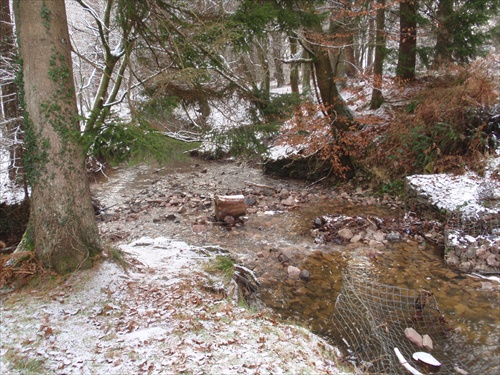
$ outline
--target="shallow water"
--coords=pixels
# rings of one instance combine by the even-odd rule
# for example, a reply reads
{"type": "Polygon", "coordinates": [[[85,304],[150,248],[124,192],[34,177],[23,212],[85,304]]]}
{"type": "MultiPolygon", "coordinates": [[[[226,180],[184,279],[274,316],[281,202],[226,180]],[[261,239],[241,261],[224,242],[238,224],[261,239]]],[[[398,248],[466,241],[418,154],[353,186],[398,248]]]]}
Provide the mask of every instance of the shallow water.
{"type": "MultiPolygon", "coordinates": [[[[261,297],[265,303],[285,318],[291,319],[307,326],[315,332],[330,339],[337,345],[343,344],[332,323],[336,299],[339,294],[342,283],[342,273],[351,270],[361,271],[370,281],[413,290],[425,289],[433,293],[440,309],[453,330],[451,339],[454,344],[449,352],[450,358],[455,357],[468,366],[469,374],[497,374],[500,370],[500,311],[499,286],[498,282],[475,278],[451,270],[443,262],[443,250],[431,244],[422,244],[401,242],[382,249],[374,256],[369,249],[360,244],[351,244],[344,246],[323,245],[321,253],[316,250],[310,255],[305,257],[297,267],[308,270],[311,274],[311,279],[307,281],[285,282],[265,290],[261,290],[261,297]]],[[[325,207],[325,203],[293,213],[295,223],[311,223],[311,213],[315,211],[313,217],[341,212],[350,215],[355,215],[358,209],[371,215],[387,216],[388,211],[372,207],[368,210],[364,207],[325,207]]]]}
{"type": "MultiPolygon", "coordinates": [[[[251,214],[243,227],[231,231],[215,226],[202,237],[186,230],[178,238],[195,245],[211,243],[219,245],[235,254],[244,254],[240,259],[247,260],[258,276],[267,274],[275,277],[271,287],[262,287],[258,294],[265,304],[285,318],[294,320],[327,338],[337,345],[341,344],[332,325],[332,318],[336,300],[342,284],[342,272],[349,269],[361,269],[368,278],[379,283],[416,290],[424,289],[433,291],[440,309],[453,329],[453,339],[457,343],[449,355],[458,357],[469,366],[469,374],[494,374],[500,372],[500,313],[499,284],[457,273],[446,266],[443,260],[443,250],[429,243],[404,242],[393,244],[376,252],[361,243],[344,245],[317,245],[309,234],[313,218],[324,215],[343,214],[353,216],[362,214],[384,217],[395,217],[404,215],[402,211],[376,206],[346,205],[339,199],[326,198],[318,193],[318,198],[292,211],[272,214],[251,214]],[[277,262],[273,254],[283,251],[290,255],[292,264],[311,273],[309,281],[291,281],[286,276],[286,269],[277,262]]],[[[171,189],[188,189],[199,192],[221,194],[245,188],[245,181],[277,186],[275,184],[299,191],[305,187],[306,183],[272,179],[262,175],[259,171],[221,164],[199,161],[185,163],[175,163],[164,168],[140,167],[115,171],[110,176],[111,183],[99,184],[96,189],[106,189],[105,206],[117,204],[119,196],[130,196],[163,178],[172,179],[171,189]]]]}

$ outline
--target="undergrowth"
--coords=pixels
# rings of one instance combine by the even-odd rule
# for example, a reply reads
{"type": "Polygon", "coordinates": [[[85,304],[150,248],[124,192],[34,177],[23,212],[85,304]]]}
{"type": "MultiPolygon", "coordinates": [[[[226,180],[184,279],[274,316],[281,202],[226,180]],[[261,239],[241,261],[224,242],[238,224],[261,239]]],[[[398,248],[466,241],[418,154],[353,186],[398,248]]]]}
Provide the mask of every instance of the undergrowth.
{"type": "Polygon", "coordinates": [[[257,124],[234,128],[224,131],[213,131],[208,134],[208,139],[213,147],[212,155],[216,159],[229,155],[252,161],[259,159],[261,155],[267,151],[267,142],[269,138],[276,134],[278,130],[278,125],[274,124],[257,124]]]}
{"type": "Polygon", "coordinates": [[[117,119],[110,121],[102,126],[97,134],[84,134],[83,139],[88,155],[102,161],[115,165],[126,162],[132,163],[150,159],[156,159],[159,163],[182,158],[185,152],[193,148],[193,144],[180,141],[169,137],[154,128],[146,120],[142,119],[132,123],[127,123],[117,119]]]}
{"type": "Polygon", "coordinates": [[[500,106],[498,102],[497,82],[487,71],[487,66],[478,63],[443,76],[422,79],[419,87],[415,87],[416,93],[406,106],[402,107],[388,126],[385,132],[377,136],[368,150],[367,157],[360,161],[360,165],[389,190],[397,186],[390,186],[401,177],[412,174],[433,173],[463,173],[466,169],[475,171],[481,174],[484,170],[484,156],[492,154],[499,145],[500,135],[500,106]]]}
{"type": "Polygon", "coordinates": [[[234,272],[234,261],[230,257],[226,256],[218,255],[206,265],[206,271],[214,273],[218,273],[222,275],[225,280],[226,281],[230,280],[233,276],[234,272]]]}

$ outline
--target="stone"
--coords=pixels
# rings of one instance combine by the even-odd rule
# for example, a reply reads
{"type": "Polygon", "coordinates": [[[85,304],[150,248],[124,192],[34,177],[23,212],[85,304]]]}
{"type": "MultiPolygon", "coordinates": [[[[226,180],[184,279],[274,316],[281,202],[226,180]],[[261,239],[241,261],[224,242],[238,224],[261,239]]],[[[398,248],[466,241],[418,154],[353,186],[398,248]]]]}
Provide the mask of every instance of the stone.
{"type": "Polygon", "coordinates": [[[306,288],[302,287],[300,287],[300,288],[296,290],[296,294],[305,295],[309,292],[306,288]]]}
{"type": "Polygon", "coordinates": [[[423,347],[423,339],[421,335],[412,328],[411,327],[409,328],[405,328],[404,332],[406,337],[412,342],[418,346],[419,347],[423,347]]]}
{"type": "Polygon", "coordinates": [[[373,236],[376,241],[380,242],[384,241],[385,237],[385,234],[379,231],[378,231],[376,232],[375,232],[373,236]]]}
{"type": "Polygon", "coordinates": [[[495,285],[493,283],[489,282],[481,282],[481,290],[486,291],[494,291],[495,289],[495,285]]]}
{"type": "Polygon", "coordinates": [[[433,342],[429,335],[426,334],[422,336],[422,343],[425,348],[430,351],[431,350],[433,349],[433,342]]]}
{"type": "Polygon", "coordinates": [[[246,197],[245,199],[245,203],[247,206],[251,206],[256,204],[257,202],[257,201],[255,198],[251,197],[246,197]]]}
{"type": "Polygon", "coordinates": [[[288,198],[281,201],[281,204],[284,206],[293,206],[295,203],[295,199],[292,197],[288,197],[288,198]]]}
{"type": "Polygon", "coordinates": [[[402,238],[400,234],[401,233],[395,232],[391,232],[386,235],[385,239],[390,242],[399,242],[403,239],[402,238]]]}
{"type": "Polygon", "coordinates": [[[207,229],[205,225],[204,225],[196,224],[198,225],[193,225],[192,228],[193,232],[196,233],[201,233],[205,231],[207,230],[205,229],[207,229]]]}
{"type": "Polygon", "coordinates": [[[499,262],[496,260],[496,256],[495,254],[491,254],[487,257],[486,262],[487,264],[492,267],[497,267],[499,266],[499,262]]]}
{"type": "Polygon", "coordinates": [[[302,269],[299,275],[300,279],[306,281],[310,279],[310,275],[311,276],[309,271],[304,269],[303,271],[302,269]]]}
{"type": "Polygon", "coordinates": [[[287,270],[289,278],[294,280],[298,280],[300,276],[301,271],[299,268],[292,266],[288,266],[287,270]]]}
{"type": "Polygon", "coordinates": [[[314,225],[317,226],[318,226],[318,227],[323,225],[323,221],[321,217],[318,217],[314,219],[314,225]]]}
{"type": "Polygon", "coordinates": [[[470,262],[467,261],[465,262],[460,263],[459,268],[460,271],[465,272],[471,272],[469,271],[473,268],[473,264],[470,262]]]}
{"type": "Polygon", "coordinates": [[[471,247],[466,251],[465,256],[465,258],[470,260],[475,258],[476,256],[476,248],[471,247]]]}
{"type": "Polygon", "coordinates": [[[349,240],[354,236],[351,230],[347,228],[343,228],[338,231],[338,235],[341,239],[349,241],[347,240],[349,240]]]}
{"type": "Polygon", "coordinates": [[[233,216],[229,215],[225,216],[223,220],[225,224],[229,225],[231,226],[235,224],[235,218],[233,216]]]}
{"type": "Polygon", "coordinates": [[[351,243],[355,243],[359,242],[362,238],[362,235],[361,234],[357,234],[353,236],[350,240],[351,243]]]}

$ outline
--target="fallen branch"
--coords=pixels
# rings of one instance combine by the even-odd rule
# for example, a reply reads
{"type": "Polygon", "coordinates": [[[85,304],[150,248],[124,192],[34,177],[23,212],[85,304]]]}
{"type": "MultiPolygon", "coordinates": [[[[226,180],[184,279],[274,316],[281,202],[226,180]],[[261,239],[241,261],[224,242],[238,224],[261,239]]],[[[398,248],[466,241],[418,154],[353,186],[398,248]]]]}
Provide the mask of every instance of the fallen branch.
{"type": "Polygon", "coordinates": [[[235,264],[234,267],[235,269],[248,275],[249,275],[252,280],[259,286],[261,285],[253,271],[243,266],[235,264]]]}
{"type": "Polygon", "coordinates": [[[257,187],[267,189],[274,190],[274,188],[270,186],[261,184],[254,183],[252,182],[246,181],[244,182],[248,185],[257,187]]]}

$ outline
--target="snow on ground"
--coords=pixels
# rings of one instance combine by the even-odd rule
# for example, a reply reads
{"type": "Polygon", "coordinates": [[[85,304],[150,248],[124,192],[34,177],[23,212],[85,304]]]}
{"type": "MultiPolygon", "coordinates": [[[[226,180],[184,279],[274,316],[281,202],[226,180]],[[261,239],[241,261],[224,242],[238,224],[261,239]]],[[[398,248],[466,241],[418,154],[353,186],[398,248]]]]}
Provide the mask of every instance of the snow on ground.
{"type": "Polygon", "coordinates": [[[200,374],[302,374],[339,374],[336,350],[322,339],[297,326],[276,321],[267,313],[251,311],[232,302],[220,295],[209,292],[211,285],[221,282],[221,278],[204,272],[204,266],[211,257],[206,250],[189,246],[182,242],[165,238],[143,238],[122,246],[126,259],[133,264],[126,272],[113,262],[104,261],[93,269],[75,273],[67,278],[54,281],[53,285],[40,285],[40,289],[26,289],[3,297],[0,301],[1,326],[0,373],[5,374],[45,373],[50,374],[177,374],[181,373],[200,374]]]}
{"type": "Polygon", "coordinates": [[[439,209],[445,210],[449,212],[458,210],[466,217],[471,218],[476,217],[480,213],[498,213],[500,209],[497,205],[491,207],[486,204],[489,200],[498,202],[500,198],[500,181],[492,177],[493,173],[500,171],[500,156],[489,160],[484,178],[479,176],[473,172],[469,172],[463,175],[450,175],[444,174],[422,175],[415,175],[407,177],[407,181],[410,185],[439,209]]]}

